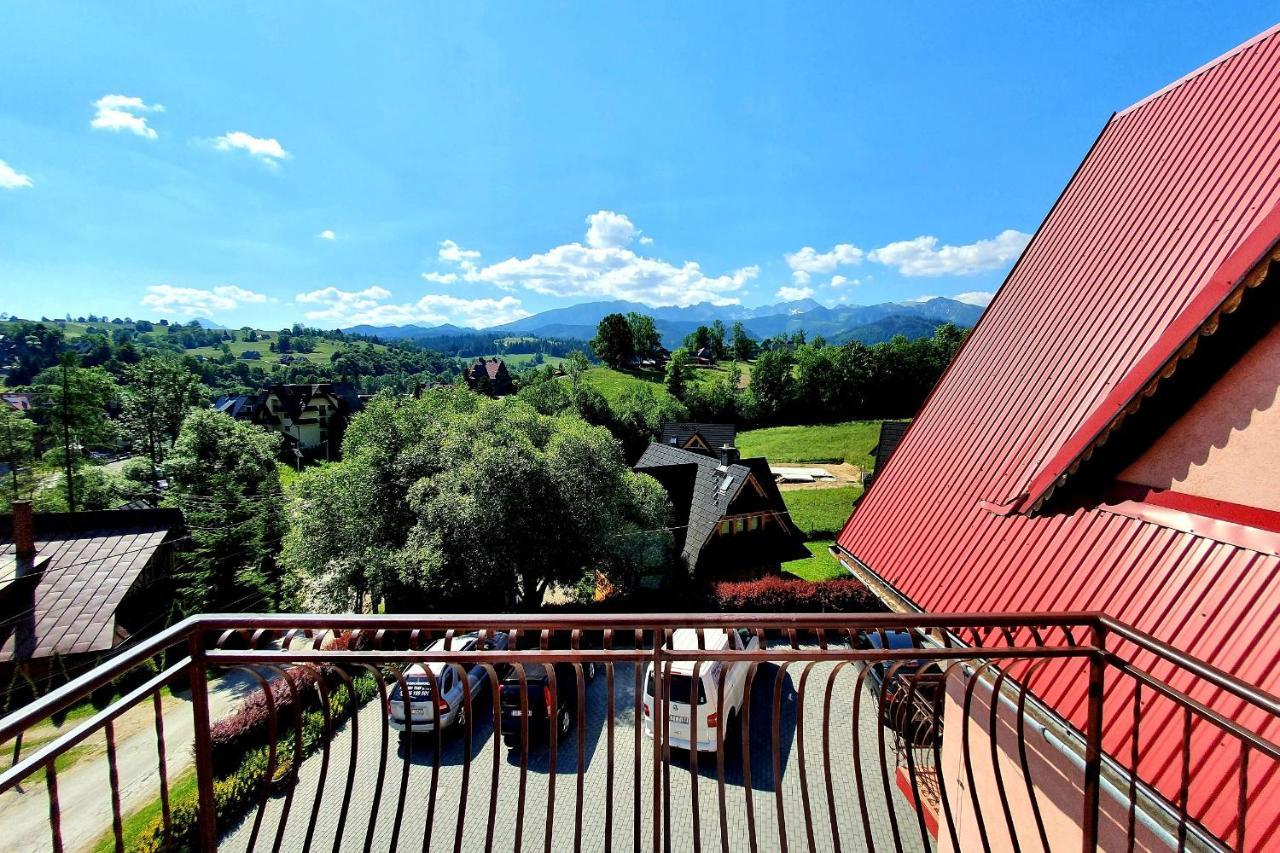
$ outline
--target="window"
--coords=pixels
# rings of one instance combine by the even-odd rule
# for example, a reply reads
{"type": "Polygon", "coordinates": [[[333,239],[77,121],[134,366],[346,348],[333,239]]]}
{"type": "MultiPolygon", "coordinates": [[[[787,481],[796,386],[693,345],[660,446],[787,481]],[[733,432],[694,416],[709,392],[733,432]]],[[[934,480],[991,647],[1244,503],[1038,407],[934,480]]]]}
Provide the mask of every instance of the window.
{"type": "Polygon", "coordinates": [[[735,521],[735,530],[737,533],[741,533],[745,531],[746,527],[746,520],[743,518],[737,518],[735,521]]]}
{"type": "Polygon", "coordinates": [[[750,630],[745,628],[738,628],[736,631],[738,635],[740,647],[745,649],[752,636],[750,630]]]}
{"type": "Polygon", "coordinates": [[[722,520],[719,525],[719,533],[722,535],[728,535],[731,533],[732,523],[730,520],[722,520]]]}
{"type": "Polygon", "coordinates": [[[760,516],[751,516],[748,522],[748,529],[752,531],[758,530],[760,526],[761,520],[760,516]]]}

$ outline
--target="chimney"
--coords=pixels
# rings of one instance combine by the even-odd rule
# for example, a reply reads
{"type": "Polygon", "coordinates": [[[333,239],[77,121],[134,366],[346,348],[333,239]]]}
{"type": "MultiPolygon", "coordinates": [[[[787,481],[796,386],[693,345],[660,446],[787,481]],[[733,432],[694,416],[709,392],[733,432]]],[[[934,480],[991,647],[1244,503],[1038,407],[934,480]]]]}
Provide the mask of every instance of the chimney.
{"type": "Polygon", "coordinates": [[[34,526],[32,504],[29,500],[19,500],[12,503],[13,523],[13,533],[16,556],[21,559],[34,557],[36,550],[35,545],[34,526]]]}
{"type": "Polygon", "coordinates": [[[740,451],[733,445],[726,443],[720,447],[720,456],[721,464],[725,466],[737,463],[740,459],[740,451]]]}

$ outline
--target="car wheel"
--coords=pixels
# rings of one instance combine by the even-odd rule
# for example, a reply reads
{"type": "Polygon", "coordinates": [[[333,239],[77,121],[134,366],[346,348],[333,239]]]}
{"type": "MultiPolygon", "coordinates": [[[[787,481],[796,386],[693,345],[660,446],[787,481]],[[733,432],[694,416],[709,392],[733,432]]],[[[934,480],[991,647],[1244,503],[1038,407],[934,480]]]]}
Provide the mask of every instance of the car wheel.
{"type": "Polygon", "coordinates": [[[410,746],[410,737],[408,733],[404,732],[400,732],[398,735],[399,744],[403,747],[410,746]]]}
{"type": "Polygon", "coordinates": [[[520,738],[518,734],[511,733],[507,733],[502,736],[503,744],[509,749],[518,749],[520,745],[520,738]]]}
{"type": "Polygon", "coordinates": [[[593,662],[588,662],[585,667],[585,676],[587,680],[593,680],[596,675],[596,664],[593,662]]]}
{"type": "Polygon", "coordinates": [[[466,728],[467,724],[466,711],[465,705],[459,707],[454,720],[454,728],[460,731],[466,728]]]}
{"type": "Polygon", "coordinates": [[[566,735],[570,730],[572,723],[572,719],[568,708],[562,707],[558,710],[557,717],[557,729],[560,736],[566,735]]]}

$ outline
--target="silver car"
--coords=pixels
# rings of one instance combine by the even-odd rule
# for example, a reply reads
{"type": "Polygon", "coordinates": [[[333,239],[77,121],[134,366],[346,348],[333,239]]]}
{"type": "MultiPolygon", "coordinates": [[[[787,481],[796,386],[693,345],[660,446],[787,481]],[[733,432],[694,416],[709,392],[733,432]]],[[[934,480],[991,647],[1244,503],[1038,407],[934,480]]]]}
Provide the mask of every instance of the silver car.
{"type": "MultiPolygon", "coordinates": [[[[461,664],[465,679],[459,675],[458,666],[437,661],[409,666],[402,674],[409,694],[408,711],[410,718],[407,722],[404,697],[398,681],[389,698],[389,726],[400,733],[400,741],[404,742],[413,734],[433,732],[438,724],[443,729],[466,725],[464,696],[469,694],[473,703],[489,684],[488,672],[482,664],[461,664]],[[434,695],[429,671],[439,688],[439,696],[434,695]]],[[[506,633],[496,632],[481,642],[477,633],[453,637],[451,651],[504,651],[509,647],[506,633]]],[[[427,651],[444,651],[445,640],[441,639],[428,646],[427,651]]],[[[507,666],[494,664],[499,678],[504,674],[507,666]]]]}

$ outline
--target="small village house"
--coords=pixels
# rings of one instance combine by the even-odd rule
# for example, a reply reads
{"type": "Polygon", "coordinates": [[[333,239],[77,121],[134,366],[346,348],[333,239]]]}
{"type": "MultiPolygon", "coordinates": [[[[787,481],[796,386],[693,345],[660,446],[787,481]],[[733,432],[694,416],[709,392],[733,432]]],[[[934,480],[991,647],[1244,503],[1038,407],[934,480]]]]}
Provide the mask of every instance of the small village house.
{"type": "Polygon", "coordinates": [[[492,397],[506,396],[512,393],[514,389],[510,375],[504,361],[499,358],[488,359],[484,357],[478,357],[466,370],[465,379],[469,388],[492,397]]]}
{"type": "Polygon", "coordinates": [[[704,581],[748,578],[779,574],[783,562],[810,557],[802,536],[790,518],[765,458],[740,459],[736,447],[722,446],[715,455],[656,442],[646,449],[634,470],[653,476],[666,490],[674,508],[675,543],[692,576],[704,581]]]}
{"type": "Polygon", "coordinates": [[[291,461],[302,458],[337,459],[340,453],[342,437],[351,417],[363,407],[363,401],[350,383],[316,383],[312,384],[278,384],[251,395],[229,395],[218,398],[214,403],[214,410],[264,427],[282,435],[285,443],[282,455],[291,461]]]}

